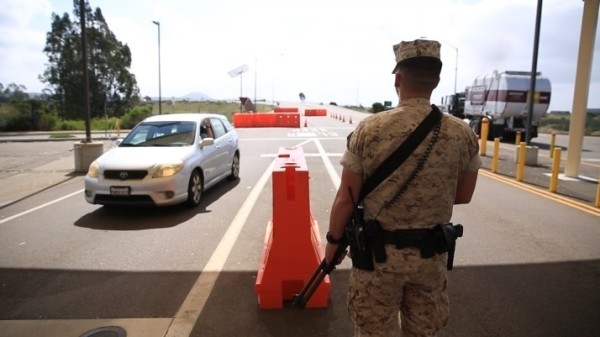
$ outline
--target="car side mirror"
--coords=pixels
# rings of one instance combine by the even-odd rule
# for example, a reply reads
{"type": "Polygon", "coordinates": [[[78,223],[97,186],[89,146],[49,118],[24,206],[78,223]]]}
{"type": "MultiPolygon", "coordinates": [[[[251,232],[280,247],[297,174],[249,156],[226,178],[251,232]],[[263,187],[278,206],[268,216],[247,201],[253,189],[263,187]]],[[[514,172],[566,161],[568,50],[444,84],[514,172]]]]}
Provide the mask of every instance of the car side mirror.
{"type": "Polygon", "coordinates": [[[203,138],[199,144],[200,148],[205,148],[203,147],[209,146],[214,144],[214,139],[212,138],[203,138]]]}
{"type": "Polygon", "coordinates": [[[114,141],[114,146],[117,147],[123,142],[123,139],[121,138],[119,138],[114,141]]]}

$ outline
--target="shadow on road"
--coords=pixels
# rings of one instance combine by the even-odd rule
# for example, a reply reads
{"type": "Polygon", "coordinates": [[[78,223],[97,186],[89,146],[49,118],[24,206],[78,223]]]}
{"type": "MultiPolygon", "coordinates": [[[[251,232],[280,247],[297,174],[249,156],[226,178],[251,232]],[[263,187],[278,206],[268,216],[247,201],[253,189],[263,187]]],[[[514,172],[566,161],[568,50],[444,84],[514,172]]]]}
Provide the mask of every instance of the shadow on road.
{"type": "MultiPolygon", "coordinates": [[[[448,325],[439,335],[445,337],[527,336],[531,337],[594,336],[597,331],[597,311],[600,306],[600,260],[492,266],[456,267],[450,274],[451,319],[448,325]]],[[[173,317],[198,276],[198,272],[130,272],[20,269],[0,269],[0,319],[53,319],[173,317]]],[[[286,304],[282,310],[262,310],[258,307],[255,289],[256,271],[222,271],[190,336],[274,336],[302,337],[307,336],[351,336],[353,330],[346,311],[346,291],[348,284],[349,269],[341,269],[332,274],[332,299],[328,307],[323,309],[299,309],[286,304]]]]}
{"type": "Polygon", "coordinates": [[[189,208],[184,204],[163,207],[125,206],[103,206],[94,211],[83,216],[74,223],[79,227],[102,230],[122,230],[120,231],[166,228],[173,227],[185,222],[198,214],[211,212],[209,207],[224,195],[232,190],[239,185],[240,179],[233,181],[224,181],[205,191],[199,205],[193,208],[189,208]]]}

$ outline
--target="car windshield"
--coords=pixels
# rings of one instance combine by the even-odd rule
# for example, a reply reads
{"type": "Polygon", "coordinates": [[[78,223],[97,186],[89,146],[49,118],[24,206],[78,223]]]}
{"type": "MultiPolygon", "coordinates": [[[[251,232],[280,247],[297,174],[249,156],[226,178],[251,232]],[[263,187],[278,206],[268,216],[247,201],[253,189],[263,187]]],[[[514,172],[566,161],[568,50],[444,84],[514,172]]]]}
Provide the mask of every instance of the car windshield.
{"type": "Polygon", "coordinates": [[[127,136],[119,146],[123,147],[132,146],[188,146],[194,143],[196,131],[196,122],[174,121],[167,122],[144,122],[136,126],[127,136]]]}

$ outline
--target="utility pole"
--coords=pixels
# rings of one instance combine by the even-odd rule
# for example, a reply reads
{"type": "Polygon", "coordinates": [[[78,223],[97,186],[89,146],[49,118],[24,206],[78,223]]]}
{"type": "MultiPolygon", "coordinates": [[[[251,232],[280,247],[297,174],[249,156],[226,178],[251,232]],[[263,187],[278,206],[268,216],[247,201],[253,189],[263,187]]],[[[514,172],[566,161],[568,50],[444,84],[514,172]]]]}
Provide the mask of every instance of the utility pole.
{"type": "Polygon", "coordinates": [[[88,73],[87,50],[86,28],[85,9],[85,0],[80,0],[80,18],[81,30],[82,52],[82,61],[83,83],[83,105],[85,117],[85,124],[86,134],[85,143],[92,143],[91,134],[90,110],[89,95],[89,77],[88,73]]]}
{"type": "Polygon", "coordinates": [[[162,114],[162,104],[161,85],[161,62],[160,41],[160,22],[158,21],[152,21],[158,28],[158,67],[159,87],[159,115],[162,114]]]}

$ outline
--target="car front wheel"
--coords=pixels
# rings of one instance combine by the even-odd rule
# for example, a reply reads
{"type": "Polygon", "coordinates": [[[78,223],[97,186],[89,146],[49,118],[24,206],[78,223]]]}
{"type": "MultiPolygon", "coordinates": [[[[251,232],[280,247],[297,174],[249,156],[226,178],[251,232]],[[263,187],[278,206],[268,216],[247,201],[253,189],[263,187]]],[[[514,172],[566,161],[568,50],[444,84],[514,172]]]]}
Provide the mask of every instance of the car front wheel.
{"type": "Polygon", "coordinates": [[[233,158],[230,176],[229,174],[228,179],[232,181],[237,179],[239,178],[240,162],[239,154],[235,154],[233,158]]]}
{"type": "Polygon", "coordinates": [[[195,207],[199,205],[202,196],[203,190],[203,180],[199,170],[194,170],[191,175],[188,186],[188,197],[185,203],[190,207],[195,207]]]}

